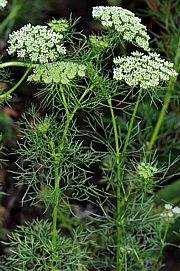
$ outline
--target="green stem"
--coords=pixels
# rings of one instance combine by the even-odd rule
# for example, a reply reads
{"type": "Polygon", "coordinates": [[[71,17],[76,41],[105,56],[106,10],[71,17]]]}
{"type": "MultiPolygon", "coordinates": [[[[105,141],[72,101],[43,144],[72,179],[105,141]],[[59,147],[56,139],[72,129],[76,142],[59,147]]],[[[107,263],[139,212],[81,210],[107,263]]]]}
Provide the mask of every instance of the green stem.
{"type": "MultiPolygon", "coordinates": [[[[75,107],[71,114],[70,114],[68,110],[67,118],[60,144],[58,148],[58,149],[57,153],[53,152],[54,153],[53,155],[55,159],[55,187],[54,202],[53,215],[52,236],[52,242],[55,246],[56,243],[57,235],[57,219],[59,200],[59,195],[60,191],[59,187],[60,183],[60,177],[59,168],[62,156],[63,146],[64,148],[65,141],[70,124],[76,112],[79,108],[80,107],[80,103],[87,94],[93,87],[92,85],[91,87],[86,89],[78,101],[78,103],[75,107]]],[[[67,105],[66,101],[65,99],[65,104],[67,105]]],[[[66,112],[67,114],[67,109],[66,112]]]]}
{"type": "Polygon", "coordinates": [[[111,98],[109,97],[108,96],[107,101],[109,105],[113,127],[114,132],[115,148],[116,155],[117,171],[117,188],[116,192],[117,204],[116,202],[117,208],[116,213],[118,226],[117,229],[117,236],[116,245],[117,243],[116,250],[116,269],[117,271],[121,271],[122,269],[122,263],[120,260],[120,250],[121,234],[121,230],[120,225],[121,221],[121,163],[126,151],[129,141],[135,118],[139,104],[142,94],[142,89],[139,90],[139,91],[137,100],[134,109],[130,122],[125,142],[122,153],[120,155],[119,138],[117,126],[116,119],[113,108],[111,98]]]}
{"type": "Polygon", "coordinates": [[[152,135],[149,143],[147,148],[148,152],[151,151],[154,145],[156,140],[161,126],[165,115],[167,111],[170,101],[176,80],[176,78],[172,78],[169,83],[165,98],[165,100],[160,114],[152,135]]]}
{"type": "Polygon", "coordinates": [[[68,106],[65,95],[64,94],[64,90],[62,85],[60,85],[60,90],[62,98],[62,101],[65,108],[67,119],[69,115],[69,113],[68,106]]]}
{"type": "Polygon", "coordinates": [[[19,81],[9,90],[5,93],[1,95],[0,94],[0,99],[4,99],[5,98],[9,95],[15,90],[19,87],[19,86],[24,80],[28,74],[31,68],[32,67],[29,67],[19,81]]]}
{"type": "MultiPolygon", "coordinates": [[[[168,86],[165,98],[164,104],[163,106],[157,122],[152,135],[149,143],[147,149],[149,153],[152,149],[154,145],[156,140],[161,126],[165,115],[167,111],[171,98],[173,90],[174,89],[177,78],[177,77],[173,78],[172,78],[169,83],[168,86]]],[[[174,60],[175,65],[175,69],[176,68],[178,72],[179,70],[180,52],[180,42],[179,42],[176,53],[174,60]]]]}
{"type": "Polygon", "coordinates": [[[150,271],[155,271],[155,269],[162,255],[163,250],[166,244],[165,240],[166,241],[167,234],[169,229],[169,225],[171,224],[167,223],[163,238],[161,242],[162,243],[161,246],[160,250],[156,259],[150,271]]]}
{"type": "Polygon", "coordinates": [[[53,218],[52,233],[52,244],[54,245],[56,244],[57,234],[57,216],[58,212],[59,196],[60,192],[59,187],[60,180],[59,167],[59,160],[58,162],[57,157],[55,157],[55,185],[54,190],[55,188],[54,197],[54,202],[53,215],[52,213],[53,218]]]}
{"type": "Polygon", "coordinates": [[[31,63],[27,63],[15,61],[11,61],[9,62],[1,63],[0,66],[0,68],[13,67],[33,67],[33,64],[31,63]]]}
{"type": "Polygon", "coordinates": [[[120,162],[120,158],[119,137],[117,128],[116,119],[115,117],[111,99],[110,97],[107,99],[109,106],[111,114],[111,118],[112,120],[114,133],[115,145],[116,154],[117,172],[117,188],[116,188],[117,206],[116,215],[118,223],[117,232],[117,237],[116,244],[117,242],[116,253],[116,270],[120,271],[121,269],[121,265],[119,255],[120,255],[120,251],[121,233],[121,229],[119,223],[120,219],[121,207],[121,173],[120,162]]]}
{"type": "Polygon", "coordinates": [[[130,123],[129,125],[127,134],[124,146],[122,152],[121,156],[121,160],[123,159],[126,152],[126,151],[129,141],[131,134],[131,133],[133,126],[135,118],[139,104],[141,99],[142,93],[142,89],[140,89],[138,95],[138,96],[134,109],[133,113],[131,117],[130,123]]]}

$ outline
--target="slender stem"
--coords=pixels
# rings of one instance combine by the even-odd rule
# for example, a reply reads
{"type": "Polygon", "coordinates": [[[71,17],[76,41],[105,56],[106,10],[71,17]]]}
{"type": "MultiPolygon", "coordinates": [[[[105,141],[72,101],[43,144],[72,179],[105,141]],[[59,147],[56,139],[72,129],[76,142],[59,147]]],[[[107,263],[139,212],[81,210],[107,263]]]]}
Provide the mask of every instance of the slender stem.
{"type": "Polygon", "coordinates": [[[28,63],[15,61],[11,61],[9,62],[1,63],[0,66],[0,68],[13,67],[17,66],[18,67],[31,67],[34,65],[32,63],[28,63]]]}
{"type": "Polygon", "coordinates": [[[62,98],[63,104],[65,108],[67,119],[69,115],[69,113],[68,106],[64,92],[63,86],[61,84],[60,86],[60,90],[62,98]]]}
{"type": "Polygon", "coordinates": [[[0,94],[0,99],[3,99],[9,95],[15,90],[19,87],[19,86],[24,80],[28,74],[31,68],[32,67],[29,67],[19,81],[9,90],[5,93],[1,95],[0,94]]]}
{"type": "Polygon", "coordinates": [[[56,244],[57,230],[57,216],[58,212],[59,196],[60,192],[59,187],[60,178],[59,169],[59,162],[56,156],[55,159],[55,185],[54,190],[55,188],[54,197],[54,205],[52,217],[53,217],[52,234],[52,244],[54,245],[56,244]]]}
{"type": "MultiPolygon", "coordinates": [[[[165,115],[167,111],[171,98],[173,89],[174,89],[177,78],[178,77],[175,77],[171,79],[168,86],[165,98],[164,104],[163,106],[157,122],[152,135],[149,143],[147,149],[149,153],[152,149],[154,145],[158,135],[160,129],[165,115]]],[[[175,59],[174,57],[175,68],[179,71],[180,51],[180,41],[179,43],[176,52],[175,59]]]]}
{"type": "Polygon", "coordinates": [[[150,271],[155,271],[155,269],[158,263],[160,258],[161,258],[163,250],[165,246],[166,242],[165,243],[167,235],[169,228],[169,224],[170,226],[169,221],[166,226],[163,238],[161,242],[162,244],[160,250],[156,259],[150,271]]]}
{"type": "MultiPolygon", "coordinates": [[[[54,201],[54,205],[52,217],[53,217],[52,234],[52,242],[55,246],[56,242],[57,236],[57,223],[58,211],[59,197],[60,191],[59,187],[60,183],[60,173],[59,171],[60,165],[62,158],[62,153],[65,142],[65,141],[70,124],[76,112],[79,108],[80,107],[80,103],[87,94],[93,87],[92,85],[91,87],[86,89],[78,101],[78,104],[77,104],[72,112],[67,114],[67,109],[66,112],[66,117],[67,115],[66,123],[64,129],[63,134],[61,138],[61,142],[58,148],[57,152],[55,152],[53,144],[52,147],[52,152],[55,162],[55,184],[54,201]]],[[[65,99],[64,103],[68,106],[65,99]]]]}
{"type": "Polygon", "coordinates": [[[122,152],[121,156],[121,160],[123,159],[126,152],[126,151],[129,141],[131,134],[131,133],[133,126],[135,118],[139,104],[141,99],[142,93],[142,89],[140,89],[138,95],[138,96],[134,109],[133,113],[131,117],[130,123],[129,125],[127,134],[124,146],[122,152]]]}
{"type": "Polygon", "coordinates": [[[117,128],[116,118],[114,112],[111,99],[110,97],[106,98],[109,105],[113,127],[114,132],[115,148],[116,153],[117,173],[117,188],[116,193],[117,203],[117,208],[116,213],[118,226],[117,229],[117,236],[116,245],[117,243],[116,250],[116,269],[117,271],[121,271],[122,269],[122,263],[120,260],[120,252],[121,232],[120,224],[121,216],[121,166],[122,158],[123,160],[128,145],[135,118],[139,104],[142,94],[142,89],[139,90],[139,91],[137,100],[134,109],[130,122],[124,146],[121,155],[120,153],[119,140],[119,136],[117,128]]]}
{"type": "Polygon", "coordinates": [[[116,197],[117,203],[116,218],[118,223],[117,232],[117,237],[116,244],[117,242],[116,253],[116,270],[120,271],[121,270],[120,255],[120,251],[121,233],[121,229],[119,223],[120,219],[121,207],[121,177],[120,158],[119,137],[118,133],[116,119],[113,108],[111,98],[107,98],[111,114],[111,118],[112,120],[114,133],[115,145],[116,154],[117,172],[117,180],[116,197]]]}
{"type": "Polygon", "coordinates": [[[160,114],[157,122],[152,135],[149,143],[147,149],[149,151],[151,151],[154,145],[156,140],[161,126],[165,115],[167,111],[170,101],[176,80],[176,78],[172,78],[169,83],[165,98],[165,100],[160,114]]]}

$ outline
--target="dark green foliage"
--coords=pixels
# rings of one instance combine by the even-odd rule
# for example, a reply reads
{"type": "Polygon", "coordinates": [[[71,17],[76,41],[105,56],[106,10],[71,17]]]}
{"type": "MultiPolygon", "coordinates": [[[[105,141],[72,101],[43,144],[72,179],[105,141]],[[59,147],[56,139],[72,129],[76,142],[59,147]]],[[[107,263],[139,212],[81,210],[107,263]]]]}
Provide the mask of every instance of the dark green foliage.
{"type": "Polygon", "coordinates": [[[7,261],[6,266],[9,267],[13,266],[13,270],[22,271],[34,270],[39,271],[49,271],[52,263],[53,263],[54,269],[52,270],[62,270],[66,271],[75,270],[88,270],[85,267],[90,259],[88,255],[86,247],[84,241],[85,236],[81,232],[81,234],[74,232],[74,239],[63,236],[59,230],[57,241],[55,247],[48,237],[51,235],[51,230],[52,224],[46,221],[42,221],[34,220],[33,223],[25,226],[19,226],[17,230],[10,236],[10,246],[13,253],[9,256],[7,261]]]}

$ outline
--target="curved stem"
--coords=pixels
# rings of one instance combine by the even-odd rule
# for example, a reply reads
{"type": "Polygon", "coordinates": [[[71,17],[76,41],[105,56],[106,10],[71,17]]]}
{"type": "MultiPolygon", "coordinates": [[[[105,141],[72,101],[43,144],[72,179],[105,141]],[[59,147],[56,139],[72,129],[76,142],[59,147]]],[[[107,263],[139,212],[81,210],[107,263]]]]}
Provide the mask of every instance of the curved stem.
{"type": "Polygon", "coordinates": [[[29,67],[19,81],[9,90],[5,93],[1,95],[0,94],[0,99],[4,99],[5,98],[9,95],[15,90],[19,87],[19,86],[24,80],[28,74],[31,68],[32,67],[29,67]]]}
{"type": "Polygon", "coordinates": [[[28,63],[15,61],[11,61],[9,62],[1,63],[0,66],[0,68],[13,67],[31,67],[35,66],[31,63],[28,63]]]}

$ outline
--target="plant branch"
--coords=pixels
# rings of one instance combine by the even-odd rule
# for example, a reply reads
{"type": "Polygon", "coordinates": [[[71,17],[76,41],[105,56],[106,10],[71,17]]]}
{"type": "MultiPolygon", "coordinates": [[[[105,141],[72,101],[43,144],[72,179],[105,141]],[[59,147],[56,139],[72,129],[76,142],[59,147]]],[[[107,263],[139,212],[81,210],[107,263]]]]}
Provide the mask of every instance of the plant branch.
{"type": "Polygon", "coordinates": [[[116,214],[118,226],[117,229],[117,236],[116,245],[117,243],[116,252],[116,269],[117,271],[121,271],[122,269],[122,265],[120,261],[120,253],[121,233],[120,223],[121,217],[121,166],[122,158],[123,160],[128,145],[132,129],[140,100],[141,100],[142,90],[140,88],[138,96],[134,109],[130,122],[130,125],[129,125],[125,143],[122,153],[120,155],[119,139],[119,135],[118,135],[116,119],[113,108],[111,98],[109,97],[108,96],[107,101],[109,105],[113,127],[114,132],[115,148],[116,155],[117,171],[116,175],[117,179],[117,191],[116,189],[117,207],[116,214]]]}
{"type": "Polygon", "coordinates": [[[28,74],[31,68],[32,67],[29,67],[19,81],[9,90],[5,93],[1,95],[0,94],[0,99],[4,99],[5,98],[18,88],[24,80],[28,74]]]}
{"type": "Polygon", "coordinates": [[[166,243],[165,244],[167,234],[168,232],[169,226],[169,224],[170,226],[169,221],[166,226],[163,238],[161,242],[161,247],[159,251],[158,255],[150,271],[155,271],[155,269],[158,263],[160,258],[161,258],[162,254],[164,248],[166,243]]]}
{"type": "MultiPolygon", "coordinates": [[[[57,224],[58,208],[60,191],[59,187],[60,183],[60,177],[59,166],[61,162],[62,156],[62,152],[64,147],[65,141],[69,127],[74,116],[77,110],[79,109],[80,105],[80,104],[83,99],[93,87],[93,84],[91,87],[86,89],[78,101],[78,103],[75,107],[71,114],[70,114],[68,110],[67,118],[60,144],[56,153],[54,146],[51,141],[52,152],[55,162],[55,181],[54,200],[53,217],[52,236],[52,242],[55,246],[56,243],[57,235],[57,224]]],[[[64,102],[67,107],[68,105],[65,99],[65,101],[64,102]]],[[[67,114],[67,109],[65,109],[66,111],[67,114]]]]}
{"type": "Polygon", "coordinates": [[[0,64],[0,68],[13,67],[17,67],[15,66],[20,67],[31,67],[35,66],[31,63],[28,63],[15,61],[11,61],[9,62],[5,62],[0,64]]]}

